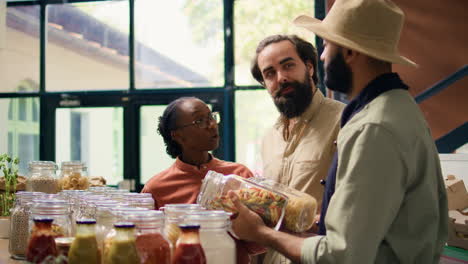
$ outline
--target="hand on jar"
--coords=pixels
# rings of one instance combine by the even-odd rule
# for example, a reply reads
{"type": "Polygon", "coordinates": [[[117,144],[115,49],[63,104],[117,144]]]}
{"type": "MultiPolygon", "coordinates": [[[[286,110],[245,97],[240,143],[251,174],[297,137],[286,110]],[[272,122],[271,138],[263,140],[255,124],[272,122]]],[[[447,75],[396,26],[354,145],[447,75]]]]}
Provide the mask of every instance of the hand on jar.
{"type": "Polygon", "coordinates": [[[228,195],[231,200],[236,208],[238,213],[234,220],[232,220],[232,229],[237,237],[243,240],[250,241],[259,242],[261,238],[261,230],[265,229],[269,229],[258,214],[252,211],[243,204],[239,199],[238,195],[233,191],[229,191],[228,195]]]}

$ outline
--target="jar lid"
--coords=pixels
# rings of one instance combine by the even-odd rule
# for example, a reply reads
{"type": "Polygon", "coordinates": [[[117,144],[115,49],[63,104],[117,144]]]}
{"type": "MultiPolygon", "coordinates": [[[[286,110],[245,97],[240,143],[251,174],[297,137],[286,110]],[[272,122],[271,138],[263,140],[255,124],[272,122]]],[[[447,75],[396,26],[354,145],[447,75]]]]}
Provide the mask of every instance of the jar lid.
{"type": "Polygon", "coordinates": [[[76,220],[76,223],[79,224],[86,224],[84,225],[92,224],[96,224],[96,220],[94,219],[87,219],[83,218],[83,219],[76,220]]]}
{"type": "Polygon", "coordinates": [[[61,163],[61,168],[62,170],[67,169],[79,169],[86,170],[86,167],[84,162],[78,161],[65,161],[61,163]]]}
{"type": "Polygon", "coordinates": [[[200,227],[200,225],[194,224],[180,224],[178,225],[182,230],[195,229],[199,229],[200,227]]]}
{"type": "Polygon", "coordinates": [[[142,210],[140,211],[125,211],[120,214],[124,217],[123,218],[131,222],[139,222],[158,221],[163,221],[164,219],[164,213],[160,211],[152,210],[142,210]]]}
{"type": "Polygon", "coordinates": [[[165,212],[169,212],[183,210],[196,210],[194,209],[204,210],[204,208],[199,204],[167,204],[165,205],[166,206],[159,208],[165,212]]]}
{"type": "Polygon", "coordinates": [[[118,222],[114,224],[114,227],[119,228],[134,228],[135,226],[135,224],[131,222],[118,222]]]}
{"type": "Polygon", "coordinates": [[[45,223],[49,223],[53,222],[54,219],[50,217],[34,217],[33,220],[34,222],[45,223]]]}
{"type": "Polygon", "coordinates": [[[67,212],[69,208],[69,202],[62,200],[55,200],[57,199],[47,200],[35,199],[32,201],[31,212],[34,214],[63,214],[67,212]]]}
{"type": "Polygon", "coordinates": [[[28,164],[28,169],[31,170],[56,170],[58,167],[55,162],[51,161],[30,161],[28,164]]]}
{"type": "Polygon", "coordinates": [[[154,204],[154,201],[152,197],[133,197],[128,199],[129,201],[130,202],[134,204],[154,204]]]}
{"type": "Polygon", "coordinates": [[[230,222],[230,216],[233,214],[222,211],[204,211],[202,212],[196,212],[188,214],[182,217],[181,222],[185,224],[197,224],[201,226],[201,228],[220,228],[227,227],[230,222]]]}
{"type": "Polygon", "coordinates": [[[59,237],[55,238],[55,241],[56,245],[60,246],[65,245],[71,245],[73,241],[76,238],[72,237],[59,237]]]}
{"type": "Polygon", "coordinates": [[[146,212],[150,211],[150,210],[146,208],[134,207],[125,207],[121,206],[123,207],[117,207],[112,211],[114,215],[120,216],[134,213],[139,212],[146,212]]]}
{"type": "Polygon", "coordinates": [[[124,196],[129,198],[138,197],[148,197],[152,198],[152,194],[150,193],[134,193],[128,192],[130,193],[125,193],[123,194],[124,196]]]}

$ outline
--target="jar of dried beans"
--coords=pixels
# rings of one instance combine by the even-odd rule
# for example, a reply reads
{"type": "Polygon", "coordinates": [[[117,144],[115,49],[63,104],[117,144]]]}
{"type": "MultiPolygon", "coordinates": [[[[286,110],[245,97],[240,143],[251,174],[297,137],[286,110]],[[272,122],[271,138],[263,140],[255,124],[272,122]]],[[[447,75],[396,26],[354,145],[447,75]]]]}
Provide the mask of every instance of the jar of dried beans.
{"type": "Polygon", "coordinates": [[[28,178],[26,184],[26,191],[41,192],[50,194],[54,194],[60,191],[60,188],[56,173],[57,166],[54,162],[50,161],[31,161],[28,166],[29,171],[28,174],[28,178]]]}

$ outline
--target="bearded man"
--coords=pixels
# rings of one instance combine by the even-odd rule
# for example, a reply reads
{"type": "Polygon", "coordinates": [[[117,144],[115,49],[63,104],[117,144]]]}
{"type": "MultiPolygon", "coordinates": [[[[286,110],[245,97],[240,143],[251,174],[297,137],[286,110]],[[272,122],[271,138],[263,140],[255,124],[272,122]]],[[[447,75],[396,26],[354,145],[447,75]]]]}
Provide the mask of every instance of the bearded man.
{"type": "MultiPolygon", "coordinates": [[[[262,158],[264,166],[264,177],[275,181],[309,194],[316,199],[320,210],[324,187],[321,182],[326,176],[336,149],[335,142],[340,126],[340,116],[345,104],[325,97],[316,86],[318,81],[317,72],[317,52],[312,44],[294,35],[274,35],[266,38],[260,42],[256,50],[256,55],[253,61],[251,71],[253,77],[267,89],[281,115],[276,123],[266,134],[263,139],[262,152],[262,158]]],[[[285,257],[274,251],[269,251],[265,258],[264,263],[291,263],[285,257]]]]}

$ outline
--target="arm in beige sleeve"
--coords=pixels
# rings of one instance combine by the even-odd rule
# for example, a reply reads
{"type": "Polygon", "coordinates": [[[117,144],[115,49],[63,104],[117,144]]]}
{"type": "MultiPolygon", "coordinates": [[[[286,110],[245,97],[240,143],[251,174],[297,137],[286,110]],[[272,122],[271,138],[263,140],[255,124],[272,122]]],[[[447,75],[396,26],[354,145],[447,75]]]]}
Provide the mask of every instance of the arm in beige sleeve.
{"type": "Polygon", "coordinates": [[[407,175],[406,166],[402,153],[399,148],[398,142],[389,130],[377,125],[372,124],[364,126],[349,134],[339,145],[339,160],[335,193],[330,202],[325,222],[327,229],[327,235],[323,237],[319,236],[307,239],[303,242],[301,263],[374,263],[379,247],[399,210],[404,198],[407,175]]]}

